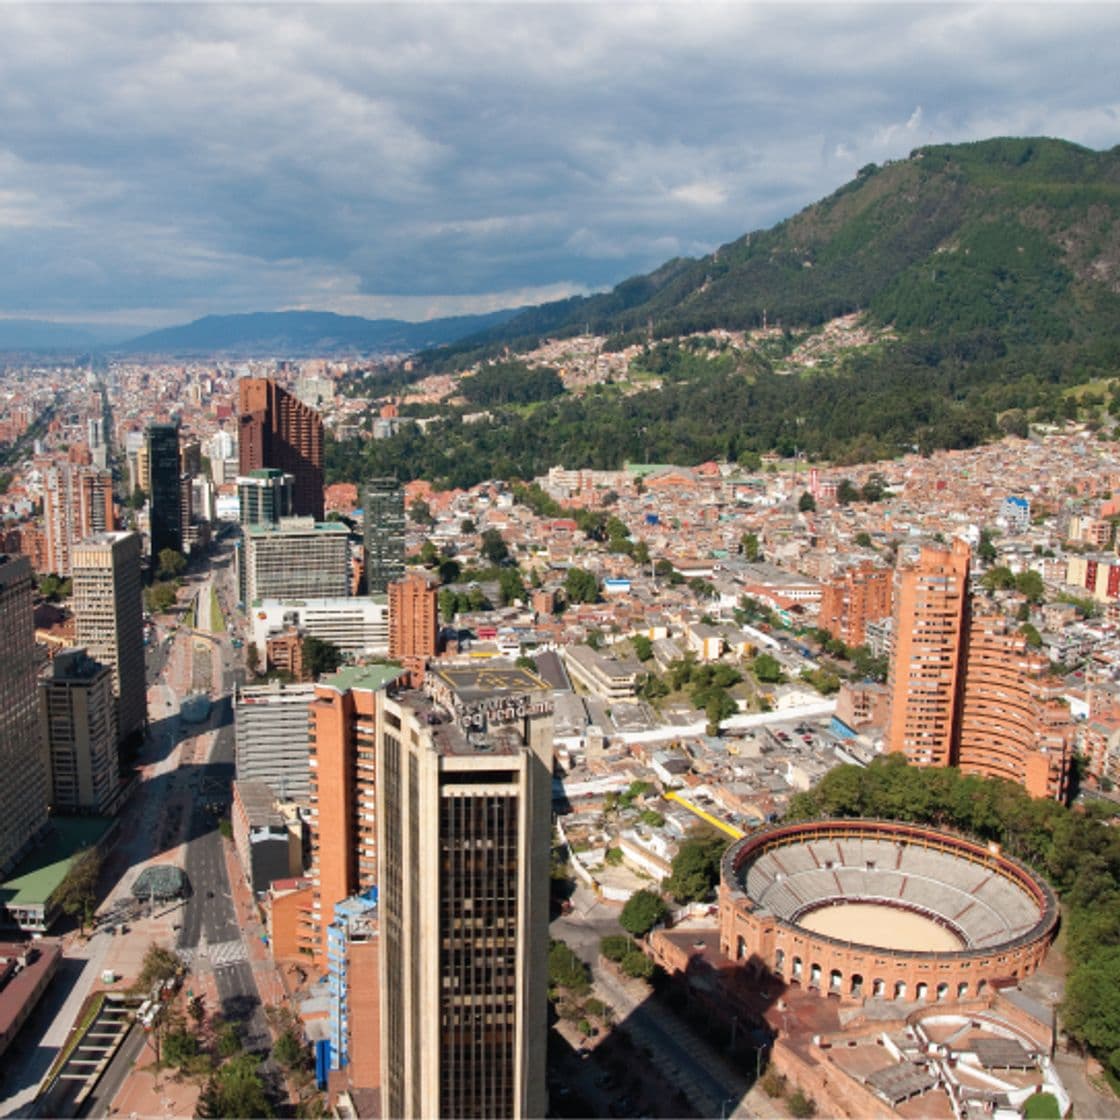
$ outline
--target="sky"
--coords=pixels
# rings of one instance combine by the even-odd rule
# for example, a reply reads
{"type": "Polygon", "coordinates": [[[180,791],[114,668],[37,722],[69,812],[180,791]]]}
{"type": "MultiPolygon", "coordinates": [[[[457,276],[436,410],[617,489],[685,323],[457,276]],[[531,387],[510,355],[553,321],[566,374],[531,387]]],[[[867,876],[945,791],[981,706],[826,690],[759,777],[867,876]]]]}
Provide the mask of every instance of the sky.
{"type": "Polygon", "coordinates": [[[766,228],[847,182],[865,163],[904,157],[916,146],[1008,135],[1050,135],[1102,150],[1120,144],[1120,4],[853,4],[552,2],[481,4],[0,4],[0,317],[155,327],[211,314],[299,308],[414,320],[492,310],[601,290],[676,256],[699,256],[754,229],[766,228]]]}

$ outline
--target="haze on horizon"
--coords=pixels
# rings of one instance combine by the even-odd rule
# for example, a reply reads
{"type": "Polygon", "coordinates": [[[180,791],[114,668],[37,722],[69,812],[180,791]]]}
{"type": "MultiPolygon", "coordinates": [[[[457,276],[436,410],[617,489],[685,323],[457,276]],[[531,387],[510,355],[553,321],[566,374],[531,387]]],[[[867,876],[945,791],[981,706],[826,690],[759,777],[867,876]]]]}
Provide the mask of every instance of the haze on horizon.
{"type": "Polygon", "coordinates": [[[155,327],[208,315],[295,307],[410,320],[485,311],[603,289],[676,256],[698,256],[752,229],[766,228],[846,182],[863,164],[904,157],[916,146],[1008,135],[1051,135],[1100,149],[1120,143],[1120,6],[1099,4],[561,4],[3,5],[0,11],[0,236],[0,317],[155,327]]]}

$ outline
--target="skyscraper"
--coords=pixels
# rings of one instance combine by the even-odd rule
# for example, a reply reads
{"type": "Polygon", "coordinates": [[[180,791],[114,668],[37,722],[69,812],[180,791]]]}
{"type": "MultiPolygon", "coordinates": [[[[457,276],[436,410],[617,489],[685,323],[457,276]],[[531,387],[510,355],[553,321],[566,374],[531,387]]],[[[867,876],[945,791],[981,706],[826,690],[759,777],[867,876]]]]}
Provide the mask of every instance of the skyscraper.
{"type": "Polygon", "coordinates": [[[377,772],[375,762],[378,695],[400,676],[401,668],[392,664],[348,668],[322,679],[315,688],[315,698],[310,705],[309,749],[310,755],[311,851],[313,894],[311,921],[318,934],[319,952],[324,960],[327,949],[327,928],[333,919],[335,904],[378,884],[378,844],[376,808],[377,772]]]}
{"type": "Polygon", "coordinates": [[[858,647],[865,643],[867,622],[890,617],[893,574],[890,569],[864,562],[845,571],[823,586],[818,625],[850,647],[858,647]]]}
{"type": "Polygon", "coordinates": [[[281,518],[292,516],[294,477],[274,468],[261,468],[250,472],[248,476],[238,477],[237,482],[239,505],[239,521],[244,526],[276,526],[281,518]]]}
{"type": "Polygon", "coordinates": [[[4,655],[0,659],[0,876],[6,874],[47,823],[49,782],[46,758],[38,721],[36,672],[37,663],[32,606],[34,580],[28,559],[0,554],[0,632],[4,639],[4,655]]]}
{"type": "Polygon", "coordinates": [[[916,765],[950,766],[957,728],[959,691],[958,686],[962,642],[967,623],[969,562],[970,552],[967,543],[956,538],[950,548],[923,547],[916,565],[899,568],[893,648],[890,666],[891,715],[888,738],[889,751],[904,753],[916,765]]]}
{"type": "Polygon", "coordinates": [[[48,570],[63,577],[71,575],[71,547],[92,533],[109,531],[114,528],[112,477],[109,471],[96,468],[63,464],[49,468],[44,475],[44,526],[46,538],[48,570]]]}
{"type": "Polygon", "coordinates": [[[424,668],[428,660],[436,656],[438,631],[438,594],[436,586],[418,572],[410,572],[404,580],[389,583],[389,655],[391,659],[402,664],[409,670],[411,682],[415,688],[422,684],[424,668]]]}
{"type": "Polygon", "coordinates": [[[90,655],[112,669],[114,690],[118,704],[117,727],[121,742],[143,728],[147,717],[141,574],[141,540],[138,534],[127,532],[96,534],[74,548],[73,556],[73,602],[77,643],[87,649],[90,655]]]}
{"type": "Polygon", "coordinates": [[[404,492],[401,483],[396,478],[374,478],[365,483],[363,496],[364,512],[364,534],[367,590],[372,595],[386,594],[390,582],[400,580],[404,574],[405,527],[404,492]]]}
{"type": "Polygon", "coordinates": [[[547,1031],[548,869],[551,822],[552,707],[548,685],[534,674],[507,664],[433,669],[425,679],[425,691],[380,695],[377,728],[377,823],[380,854],[379,907],[382,967],[381,1000],[383,1113],[395,1117],[532,1117],[545,1115],[545,1056],[547,1031]]]}
{"type": "Polygon", "coordinates": [[[107,816],[115,810],[120,793],[117,741],[117,702],[113,692],[111,669],[89,657],[84,648],[59,651],[51,665],[51,672],[39,681],[40,725],[43,739],[47,746],[51,780],[51,805],[56,812],[67,814],[89,813],[107,816]]]}
{"type": "Polygon", "coordinates": [[[322,521],[324,514],[323,485],[323,423],[319,414],[272,381],[264,378],[244,378],[239,381],[239,474],[245,477],[258,468],[275,468],[294,477],[293,513],[322,521]]]}
{"type": "Polygon", "coordinates": [[[177,425],[160,424],[150,426],[147,431],[147,462],[149,482],[150,547],[153,566],[158,563],[159,553],[168,547],[180,553],[183,549],[181,504],[179,433],[177,425]]]}
{"type": "Polygon", "coordinates": [[[1026,640],[1006,618],[968,596],[969,548],[957,539],[950,549],[923,548],[917,564],[900,569],[890,674],[891,703],[887,741],[889,751],[904,753],[913,765],[938,767],[957,766],[964,772],[1004,778],[1021,784],[1033,796],[1066,799],[1074,729],[1068,708],[1060,700],[1062,682],[1050,677],[1048,659],[1027,649],[1026,640]]]}

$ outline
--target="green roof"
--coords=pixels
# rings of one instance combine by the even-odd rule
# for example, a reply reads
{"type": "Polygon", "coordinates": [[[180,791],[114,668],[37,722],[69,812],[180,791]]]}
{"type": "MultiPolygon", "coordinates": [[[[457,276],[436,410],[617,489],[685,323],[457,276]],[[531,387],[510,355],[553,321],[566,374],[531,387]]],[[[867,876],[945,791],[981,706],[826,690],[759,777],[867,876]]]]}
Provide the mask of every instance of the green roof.
{"type": "Polygon", "coordinates": [[[327,686],[343,692],[355,689],[373,691],[382,689],[400,676],[403,671],[403,666],[393,663],[379,663],[367,665],[348,666],[331,675],[323,677],[318,683],[322,686],[327,686]]]}
{"type": "Polygon", "coordinates": [[[0,905],[10,907],[26,907],[45,904],[64,879],[70,868],[84,850],[96,846],[115,823],[114,819],[101,817],[84,817],[78,818],[52,817],[41,842],[23,859],[9,878],[0,884],[0,905]]]}

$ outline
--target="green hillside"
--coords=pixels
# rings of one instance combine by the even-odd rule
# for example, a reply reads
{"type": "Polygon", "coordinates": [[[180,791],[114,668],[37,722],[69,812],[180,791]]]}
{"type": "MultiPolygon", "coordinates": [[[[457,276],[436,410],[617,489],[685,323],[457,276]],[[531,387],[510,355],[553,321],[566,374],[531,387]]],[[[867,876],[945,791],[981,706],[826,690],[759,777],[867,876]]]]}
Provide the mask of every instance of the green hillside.
{"type": "MultiPolygon", "coordinates": [[[[866,166],[850,184],[769,230],[751,233],[700,260],[674,260],[605,294],[531,308],[489,332],[420,356],[420,370],[455,369],[506,350],[531,349],[541,338],[590,331],[609,336],[612,348],[654,339],[635,364],[663,379],[662,388],[625,396],[607,387],[581,398],[556,397],[531,411],[498,410],[492,423],[464,431],[453,416],[430,447],[407,436],[359,452],[369,467],[459,483],[505,474],[526,476],[554,464],[616,466],[626,458],[686,462],[770,449],[850,462],[920,448],[969,446],[1005,430],[1071,414],[1070,386],[1120,376],[1120,149],[1100,153],[1050,139],[1001,139],[971,144],[922,148],[884,167],[866,166]],[[884,342],[849,353],[814,375],[790,375],[782,361],[798,342],[829,319],[859,311],[884,342]],[[718,328],[749,331],[765,323],[784,327],[786,343],[753,352],[725,351],[712,361],[708,341],[679,339],[718,328]]],[[[358,468],[358,447],[335,449],[336,470],[358,468]]]]}

